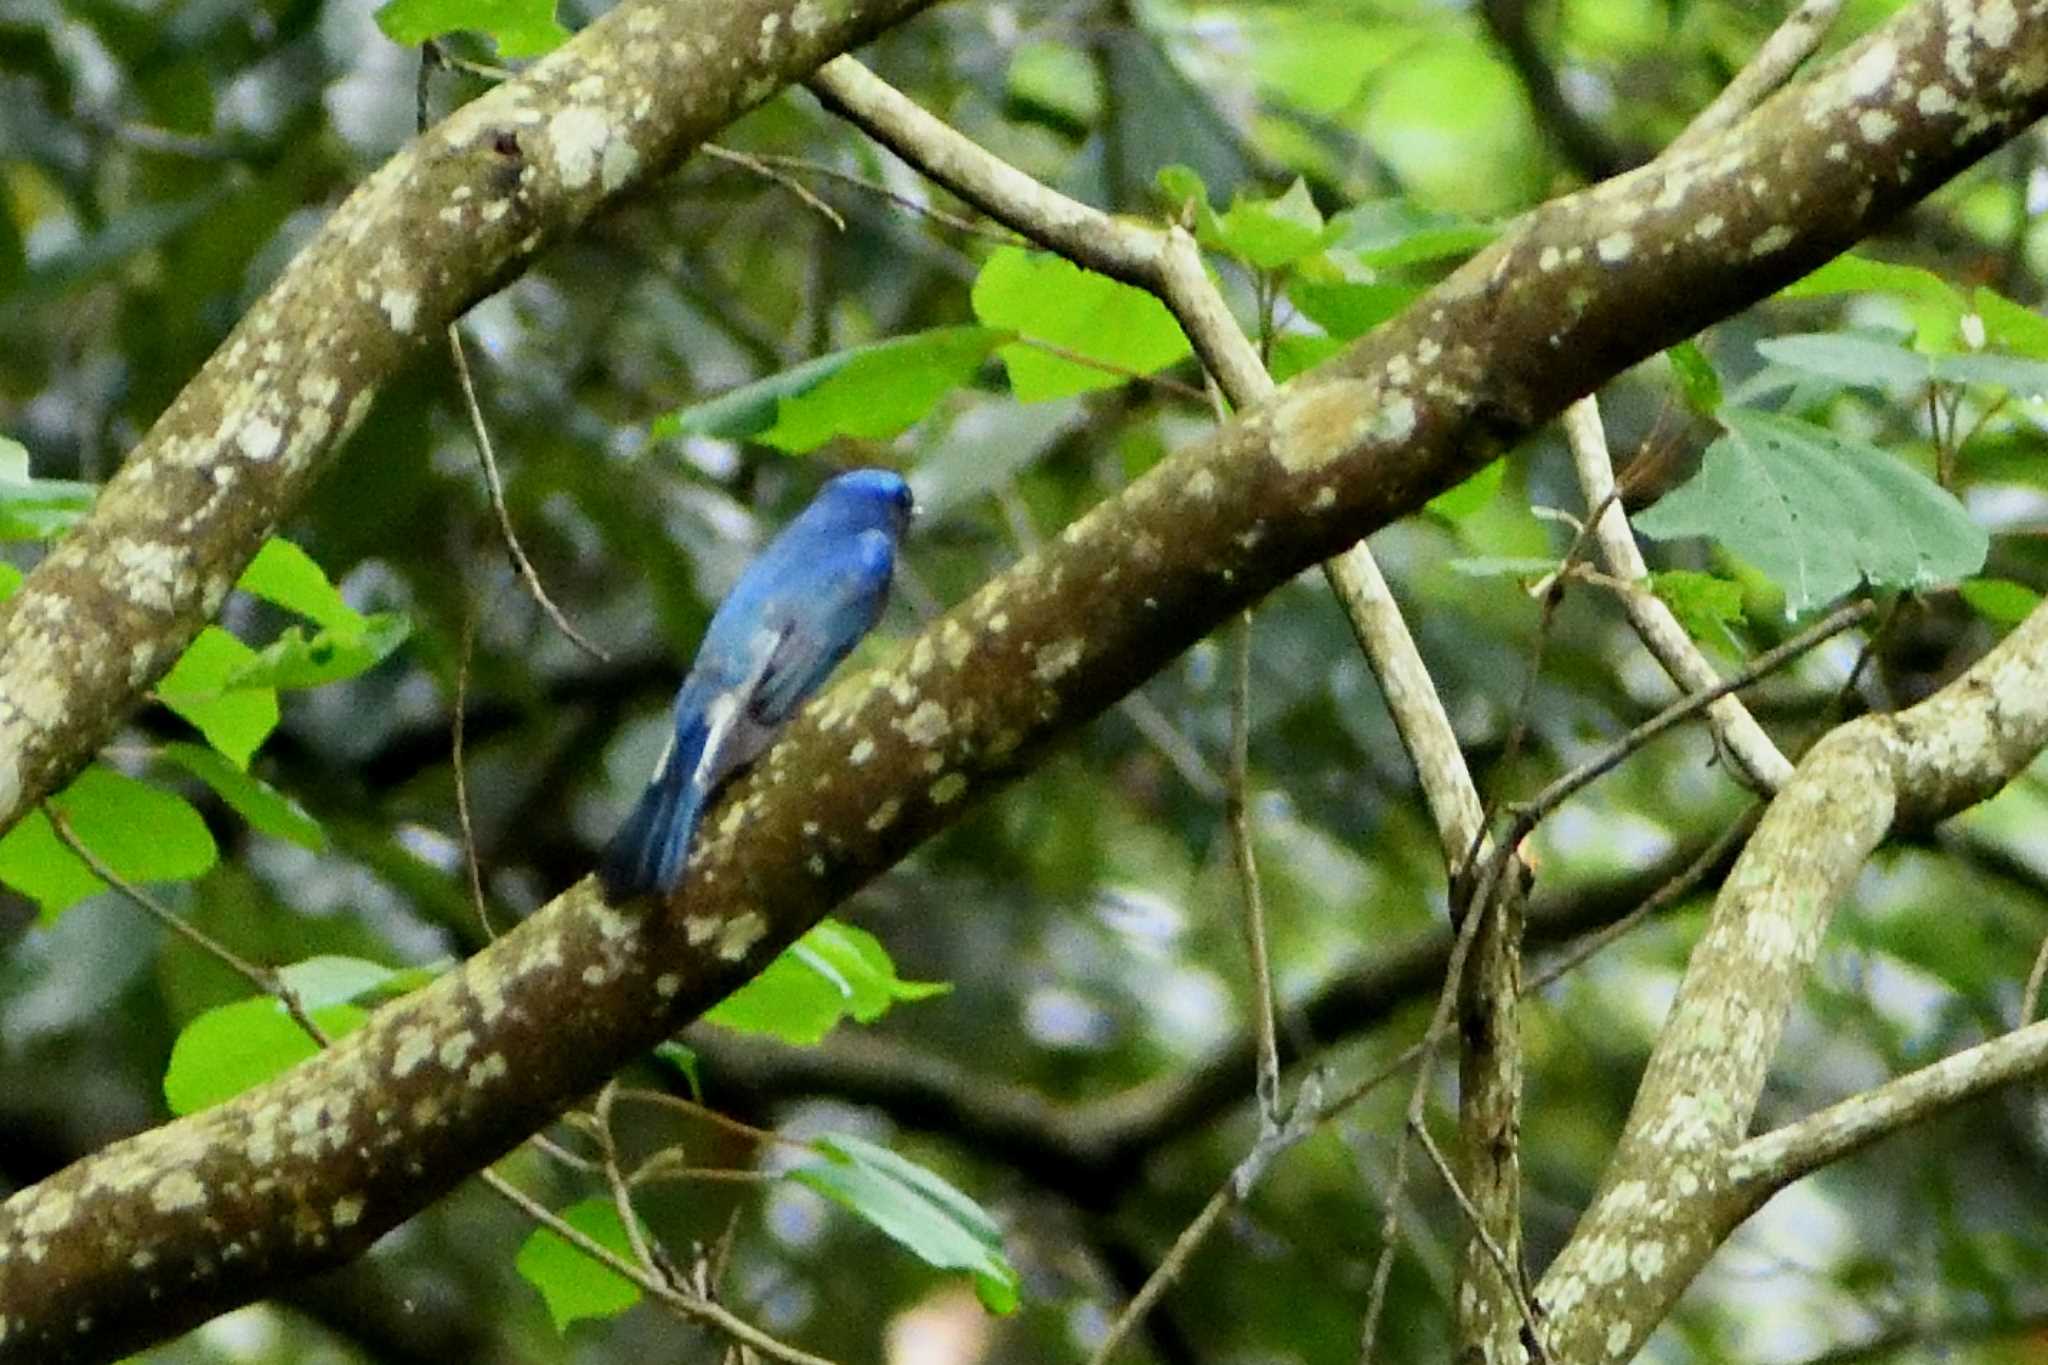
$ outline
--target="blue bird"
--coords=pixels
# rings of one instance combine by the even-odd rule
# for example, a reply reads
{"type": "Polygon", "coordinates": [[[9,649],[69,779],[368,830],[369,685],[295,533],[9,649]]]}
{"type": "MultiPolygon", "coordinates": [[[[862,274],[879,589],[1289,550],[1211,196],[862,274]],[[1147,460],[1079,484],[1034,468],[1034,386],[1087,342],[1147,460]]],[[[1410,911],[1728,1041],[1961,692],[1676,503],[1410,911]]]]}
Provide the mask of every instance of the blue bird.
{"type": "Polygon", "coordinates": [[[778,731],[877,621],[890,588],[898,547],[914,506],[909,485],[894,472],[863,468],[828,480],[811,503],[752,561],[715,613],[675,702],[674,732],[649,785],[602,853],[598,871],[606,898],[612,903],[671,890],[680,880],[699,819],[718,787],[768,749],[778,731]]]}

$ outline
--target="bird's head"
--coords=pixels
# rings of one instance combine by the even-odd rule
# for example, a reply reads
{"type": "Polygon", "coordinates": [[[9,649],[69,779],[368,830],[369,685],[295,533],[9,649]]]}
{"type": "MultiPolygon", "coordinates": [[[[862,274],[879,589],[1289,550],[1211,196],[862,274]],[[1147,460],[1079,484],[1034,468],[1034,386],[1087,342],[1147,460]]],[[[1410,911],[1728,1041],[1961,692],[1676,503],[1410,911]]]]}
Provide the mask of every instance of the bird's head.
{"type": "Polygon", "coordinates": [[[819,493],[816,504],[834,519],[859,529],[875,528],[887,531],[893,540],[901,537],[914,510],[914,500],[908,483],[894,471],[865,467],[830,479],[819,493]]]}

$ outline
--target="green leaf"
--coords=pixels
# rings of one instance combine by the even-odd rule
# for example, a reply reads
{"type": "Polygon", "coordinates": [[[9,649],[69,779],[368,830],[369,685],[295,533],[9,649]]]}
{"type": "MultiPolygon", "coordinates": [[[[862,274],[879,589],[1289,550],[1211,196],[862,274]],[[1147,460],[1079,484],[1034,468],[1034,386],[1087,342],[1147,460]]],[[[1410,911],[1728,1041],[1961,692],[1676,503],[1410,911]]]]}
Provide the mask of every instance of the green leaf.
{"type": "MultiPolygon", "coordinates": [[[[203,1012],[184,1027],[175,1039],[164,1080],[165,1099],[174,1115],[187,1115],[227,1100],[286,1071],[319,1052],[319,1047],[274,997],[264,996],[238,1001],[203,1012]]],[[[346,1003],[315,1006],[306,1004],[307,1015],[332,1040],[351,1032],[367,1018],[367,1011],[346,1003]]]]}
{"type": "Polygon", "coordinates": [[[762,973],[705,1013],[706,1020],[741,1032],[770,1035],[799,1046],[815,1045],[847,1016],[864,1023],[878,1019],[894,1002],[924,999],[950,990],[947,984],[904,981],[896,975],[894,965],[878,941],[864,931],[828,917],[783,952],[762,973]]]}
{"type": "MultiPolygon", "coordinates": [[[[603,1265],[543,1225],[528,1236],[514,1260],[517,1273],[541,1293],[558,1333],[577,1320],[615,1317],[638,1302],[641,1291],[636,1284],[603,1265]]],[[[635,1254],[613,1201],[595,1195],[558,1212],[562,1221],[630,1263],[635,1254]]]]}
{"type": "Polygon", "coordinates": [[[1337,337],[1290,333],[1275,338],[1272,344],[1269,365],[1271,376],[1276,383],[1283,383],[1295,376],[1324,362],[1344,350],[1349,343],[1337,337]]]}
{"type": "Polygon", "coordinates": [[[411,625],[408,617],[394,613],[380,613],[361,618],[361,628],[324,628],[309,636],[302,627],[289,627],[278,638],[227,676],[226,687],[311,688],[356,676],[382,661],[409,636],[411,625]]]}
{"type": "Polygon", "coordinates": [[[2019,624],[2041,603],[2041,593],[2020,583],[1998,578],[1969,578],[1958,585],[1959,594],[1970,608],[1988,622],[2003,629],[2009,629],[2019,624]]]}
{"type": "Polygon", "coordinates": [[[1495,460],[1459,484],[1429,500],[1427,510],[1438,517],[1453,523],[1464,520],[1491,502],[1501,487],[1505,474],[1505,460],[1495,460]]]}
{"type": "Polygon", "coordinates": [[[327,846],[323,828],[294,802],[263,781],[252,776],[215,750],[187,743],[173,742],[162,747],[160,755],[200,779],[260,832],[295,842],[316,852],[327,846]]]}
{"type": "Polygon", "coordinates": [[[838,434],[879,439],[892,437],[923,417],[949,392],[966,384],[991,350],[1014,334],[975,326],[953,326],[830,353],[656,419],[651,434],[658,440],[688,433],[734,440],[759,439],[791,451],[806,449],[838,434]]]}
{"type": "Polygon", "coordinates": [[[1207,187],[1199,173],[1189,166],[1176,163],[1161,166],[1156,174],[1156,182],[1167,205],[1167,218],[1179,222],[1191,222],[1198,240],[1213,240],[1219,231],[1218,220],[1209,199],[1207,187]]]}
{"type": "Polygon", "coordinates": [[[969,383],[989,354],[1012,334],[985,327],[953,326],[934,329],[844,353],[846,362],[806,389],[780,397],[775,424],[758,437],[763,442],[791,452],[807,451],[838,435],[878,441],[893,438],[928,414],[945,396],[969,383]]]}
{"type": "Polygon", "coordinates": [[[1924,387],[1935,379],[1930,357],[1907,347],[1902,340],[1862,333],[1833,332],[1791,335],[1757,341],[1756,348],[1761,355],[1782,366],[1828,379],[1844,386],[1866,388],[1900,387],[1910,389],[1924,387]]]}
{"type": "Polygon", "coordinates": [[[1720,416],[1728,432],[1708,449],[1699,473],[1636,518],[1637,529],[1658,539],[1706,534],[1784,589],[1788,614],[1804,613],[1866,583],[1879,588],[1919,588],[1966,577],[1982,566],[1989,539],[1954,498],[1922,474],[1875,446],[1795,419],[1750,409],[1726,408],[1720,416]]]}
{"type": "Polygon", "coordinates": [[[1057,256],[1006,247],[996,251],[982,268],[972,289],[973,306],[980,321],[1115,367],[1103,370],[1053,355],[1021,342],[1004,346],[1000,353],[1018,399],[1029,402],[1121,385],[1129,374],[1148,375],[1188,356],[1191,346],[1163,305],[1143,291],[1082,269],[1057,256]]]}
{"type": "Polygon", "coordinates": [[[38,479],[31,476],[29,451],[18,442],[0,435],[0,540],[49,540],[69,529],[86,511],[97,491],[97,485],[73,481],[38,479]]]}
{"type": "Polygon", "coordinates": [[[1297,178],[1285,193],[1274,198],[1262,198],[1239,195],[1226,212],[1214,221],[1213,231],[1205,242],[1260,269],[1279,269],[1323,248],[1330,234],[1302,179],[1297,178]]]}
{"type": "Polygon", "coordinates": [[[1457,215],[1423,209],[1403,200],[1377,200],[1360,205],[1336,216],[1330,222],[1337,231],[1336,246],[1356,253],[1361,262],[1376,269],[1390,269],[1469,255],[1497,238],[1501,228],[1457,215]]]}
{"type": "Polygon", "coordinates": [[[377,962],[345,955],[327,954],[307,958],[279,969],[278,976],[295,993],[304,1009],[312,1010],[336,1004],[372,1006],[388,998],[387,987],[399,973],[377,962]]]}
{"type": "Polygon", "coordinates": [[[1085,51],[1075,45],[1051,41],[1020,42],[1011,56],[1006,78],[1008,98],[1023,104],[1052,112],[1074,124],[1084,127],[1095,124],[1104,105],[1100,73],[1085,51]]]}
{"type": "Polygon", "coordinates": [[[1420,287],[1398,284],[1331,282],[1313,282],[1297,279],[1288,285],[1287,296],[1302,313],[1335,338],[1351,341],[1403,311],[1421,293],[1420,287]]]}
{"type": "Polygon", "coordinates": [[[1920,268],[1879,261],[1855,255],[1843,255],[1781,291],[1784,298],[1809,298],[1845,293],[1883,293],[1908,302],[1915,325],[1917,343],[1923,350],[1953,350],[1960,342],[1960,320],[1968,309],[1961,294],[1938,275],[1920,268]]]}
{"type": "Polygon", "coordinates": [[[1696,341],[1686,340],[1664,352],[1689,408],[1700,415],[1713,416],[1722,405],[1722,392],[1718,374],[1703,349],[1696,341]]]}
{"type": "Polygon", "coordinates": [[[5,601],[21,586],[24,576],[21,571],[10,564],[0,563],[0,601],[5,601]]]}
{"type": "Polygon", "coordinates": [[[788,1176],[851,1210],[935,1268],[969,1272],[983,1305],[993,1313],[1010,1313],[1018,1304],[1019,1276],[1003,1254],[1000,1229],[978,1205],[935,1174],[879,1146],[848,1135],[828,1133],[811,1144],[827,1159],[793,1168],[788,1176]]]}
{"type": "Polygon", "coordinates": [[[1776,364],[1827,378],[1849,387],[1899,387],[1918,389],[1935,382],[2005,388],[2028,397],[2048,396],[2048,362],[2030,357],[1981,352],[1929,354],[1910,350],[1895,341],[1863,333],[1820,333],[1788,336],[1757,342],[1758,351],[1776,364]]]}
{"type": "MultiPolygon", "coordinates": [[[[66,816],[77,839],[114,872],[136,883],[187,880],[201,876],[217,862],[217,849],[199,813],[182,798],[95,763],[49,801],[66,816]]],[[[46,920],[106,887],[60,840],[42,808],[33,809],[0,842],[0,879],[40,903],[46,920]]]]}
{"type": "Polygon", "coordinates": [[[392,0],[376,12],[376,20],[385,35],[401,45],[415,46],[450,32],[468,30],[491,36],[502,56],[509,58],[542,56],[567,40],[571,33],[556,20],[554,0],[392,0]]]}
{"type": "Polygon", "coordinates": [[[692,1098],[702,1104],[703,1100],[700,1063],[697,1053],[686,1045],[672,1039],[658,1044],[654,1050],[654,1056],[679,1074],[688,1085],[692,1098]]]}
{"type": "Polygon", "coordinates": [[[317,563],[296,543],[278,537],[267,540],[237,582],[238,588],[327,627],[361,629],[366,619],[348,605],[317,563]]]}
{"type": "Polygon", "coordinates": [[[1744,619],[1744,593],[1741,584],[1709,574],[1688,570],[1672,570],[1654,574],[1650,578],[1650,588],[1669,608],[1690,636],[1697,640],[1729,640],[1729,627],[1744,619]]]}
{"type": "Polygon", "coordinates": [[[280,715],[274,688],[233,681],[238,673],[256,663],[258,654],[225,630],[211,625],[204,628],[154,689],[158,700],[198,729],[211,744],[239,768],[245,768],[251,756],[277,724],[280,715]]]}
{"type": "Polygon", "coordinates": [[[2004,388],[2024,397],[2037,398],[2048,396],[2048,362],[2021,356],[1980,352],[1939,355],[1931,358],[1935,378],[1946,382],[2004,388]]]}
{"type": "Polygon", "coordinates": [[[1972,304],[1984,323],[1987,344],[2015,354],[2037,359],[2048,359],[2048,319],[2021,304],[2015,302],[1986,287],[1979,287],[1972,296],[1972,304]]]}
{"type": "Polygon", "coordinates": [[[1395,22],[1382,11],[1351,23],[1316,7],[1260,7],[1256,24],[1244,23],[1245,36],[1253,39],[1247,57],[1252,75],[1264,90],[1284,105],[1325,118],[1340,115],[1372,73],[1428,33],[1425,27],[1395,22]]]}

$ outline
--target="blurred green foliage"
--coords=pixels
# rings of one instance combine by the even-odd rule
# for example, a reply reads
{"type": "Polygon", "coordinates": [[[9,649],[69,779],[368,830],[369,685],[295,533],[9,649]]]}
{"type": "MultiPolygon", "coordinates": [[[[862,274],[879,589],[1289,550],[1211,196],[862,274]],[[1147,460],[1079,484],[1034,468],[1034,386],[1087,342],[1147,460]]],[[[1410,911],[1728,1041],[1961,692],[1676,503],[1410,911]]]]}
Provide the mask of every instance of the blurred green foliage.
{"type": "MultiPolygon", "coordinates": [[[[732,161],[695,159],[474,309],[464,328],[521,543],[564,612],[612,655],[595,661],[561,636],[511,573],[446,358],[391,384],[311,500],[209,632],[64,798],[87,845],[250,959],[424,966],[476,947],[488,932],[466,889],[450,720],[463,707],[467,793],[491,920],[524,914],[582,875],[660,752],[671,691],[719,592],[830,468],[880,462],[908,470],[924,507],[899,595],[866,660],[1212,424],[1184,339],[1125,291],[903,207],[962,209],[792,92],[721,135],[831,200],[845,229],[732,161]]],[[[1521,210],[1666,142],[1746,58],[1786,8],[1724,0],[1577,0],[1528,7],[1526,32],[1504,30],[1504,4],[1020,0],[935,7],[865,55],[926,107],[1014,164],[1110,212],[1187,220],[1282,378],[1396,313],[1521,210]]],[[[1244,1036],[1249,996],[1220,796],[1230,728],[1228,653],[1205,643],[846,908],[888,952],[862,990],[953,989],[891,1009],[832,1084],[771,1083],[693,1035],[706,1102],[802,1140],[830,1131],[889,1144],[990,1211],[1020,1276],[1021,1311],[987,1328],[986,1360],[1075,1360],[1253,1140],[1248,1080],[1112,1161],[1014,1151],[872,1083],[891,1064],[1079,1105],[1174,1085],[1244,1036]]],[[[0,12],[0,449],[8,590],[333,206],[412,133],[417,65],[358,2],[25,0],[0,12]]],[[[1724,403],[1769,408],[1877,457],[1985,537],[1981,564],[1884,584],[1891,624],[1847,697],[1854,646],[1825,650],[1756,691],[1759,714],[1795,750],[1846,711],[1914,701],[1978,653],[2048,588],[2038,366],[2045,358],[2039,143],[2023,139],[1813,281],[1615,383],[1604,402],[1633,507],[1693,476],[1724,403]]],[[[2048,1136],[2031,1101],[2013,1094],[1899,1137],[1774,1203],[1716,1262],[1652,1347],[1659,1360],[1793,1359],[1896,1331],[1992,1360],[2047,1308],[2048,1244],[2014,1191],[2040,1188],[2048,1136]]],[[[1309,581],[1278,591],[1255,618],[1250,709],[1253,808],[1286,1033],[1349,1078],[1386,1063],[1417,1034],[1426,1003],[1412,992],[1321,1015],[1315,1005],[1443,921],[1444,875],[1410,768],[1342,617],[1309,581]]],[[[1672,695],[1600,587],[1571,582],[1549,619],[1516,565],[1556,563],[1584,509],[1556,439],[1548,434],[1374,542],[1487,794],[1516,799],[1659,708],[1672,695]]],[[[117,1135],[161,1121],[179,1030],[248,997],[248,985],[106,894],[36,815],[0,843],[9,942],[0,987],[0,1179],[19,1187],[117,1135]]],[[[1886,853],[1841,917],[1774,1076],[1764,1120],[1787,1119],[2005,1026],[2048,918],[2039,774],[1925,842],[1886,853]]],[[[427,1212],[334,1284],[151,1353],[159,1361],[672,1359],[673,1326],[650,1307],[570,1327],[514,1272],[525,1220],[469,1189],[427,1212]]],[[[1351,1358],[1400,1130],[1391,1088],[1286,1156],[1167,1298],[1136,1349],[1155,1360],[1351,1358]]],[[[787,1180],[651,1185],[640,1211],[681,1255],[731,1233],[727,1301],[770,1330],[838,1359],[868,1359],[910,1313],[945,1311],[959,1286],[787,1180]]],[[[1699,921],[1695,902],[1627,937],[1527,1005],[1530,1258],[1540,1268],[1588,1199],[1699,921]]],[[[1658,741],[1546,823],[1534,840],[1539,906],[1598,906],[1719,831],[1743,804],[1708,738],[1691,729],[1658,741]]],[[[1650,546],[1658,591],[1724,653],[1768,648],[1810,607],[1694,499],[1699,537],[1650,546]]],[[[1462,1225],[1447,1196],[1413,1183],[1382,1358],[1441,1359],[1462,1225]]],[[[776,1147],[636,1112],[636,1151],[682,1142],[693,1167],[773,1168],[776,1147]]],[[[594,1192],[577,1173],[522,1155],[506,1168],[558,1208],[594,1192]]],[[[424,87],[433,116],[481,91],[484,76],[439,68],[424,87]]],[[[520,46],[457,33],[456,57],[515,59],[520,46]]],[[[1897,7],[1850,3],[1831,49],[1897,7]]],[[[635,1081],[683,1089],[652,1064],[635,1081]]]]}

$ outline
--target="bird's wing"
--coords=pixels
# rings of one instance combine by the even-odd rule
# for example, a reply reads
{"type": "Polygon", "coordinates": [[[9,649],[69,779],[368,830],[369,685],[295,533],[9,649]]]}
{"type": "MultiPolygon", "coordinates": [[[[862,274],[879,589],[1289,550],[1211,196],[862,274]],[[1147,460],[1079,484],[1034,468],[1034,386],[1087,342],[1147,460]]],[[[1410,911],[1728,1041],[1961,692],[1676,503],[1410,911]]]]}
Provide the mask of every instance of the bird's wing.
{"type": "Polygon", "coordinates": [[[846,543],[818,568],[802,596],[791,598],[778,618],[788,624],[750,701],[750,713],[761,726],[773,727],[784,723],[822,683],[876,622],[887,593],[893,565],[893,544],[882,531],[869,531],[846,543]]]}
{"type": "Polygon", "coordinates": [[[706,736],[689,782],[705,800],[726,778],[752,761],[767,745],[773,733],[757,716],[757,698],[779,655],[785,651],[794,623],[785,619],[765,619],[748,640],[744,665],[738,678],[709,697],[702,709],[706,736]]]}

